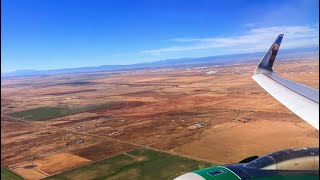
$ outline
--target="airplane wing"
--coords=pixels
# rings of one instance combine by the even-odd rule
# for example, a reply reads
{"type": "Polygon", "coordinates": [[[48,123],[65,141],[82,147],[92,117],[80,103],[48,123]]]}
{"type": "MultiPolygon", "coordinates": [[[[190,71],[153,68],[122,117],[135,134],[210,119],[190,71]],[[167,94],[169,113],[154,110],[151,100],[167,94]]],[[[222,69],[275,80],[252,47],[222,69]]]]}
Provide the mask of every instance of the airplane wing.
{"type": "Polygon", "coordinates": [[[281,77],[274,73],[272,69],[274,61],[280,47],[281,42],[283,38],[284,34],[280,34],[262,59],[257,67],[253,76],[252,77],[257,83],[276,99],[298,116],[310,124],[318,130],[319,130],[319,91],[317,90],[281,77]]]}

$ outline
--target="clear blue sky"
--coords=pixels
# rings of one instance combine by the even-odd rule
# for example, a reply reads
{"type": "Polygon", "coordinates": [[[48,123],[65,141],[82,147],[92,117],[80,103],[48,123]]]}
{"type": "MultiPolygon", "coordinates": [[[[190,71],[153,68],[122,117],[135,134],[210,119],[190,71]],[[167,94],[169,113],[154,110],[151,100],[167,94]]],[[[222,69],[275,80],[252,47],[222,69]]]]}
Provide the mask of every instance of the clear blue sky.
{"type": "Polygon", "coordinates": [[[23,69],[50,69],[117,64],[128,64],[174,58],[189,57],[197,57],[224,54],[260,51],[265,51],[279,33],[286,33],[282,48],[292,48],[312,46],[318,46],[319,18],[319,0],[270,0],[266,1],[260,0],[159,0],[134,1],[114,0],[2,0],[1,29],[1,72],[6,72],[23,69]]]}

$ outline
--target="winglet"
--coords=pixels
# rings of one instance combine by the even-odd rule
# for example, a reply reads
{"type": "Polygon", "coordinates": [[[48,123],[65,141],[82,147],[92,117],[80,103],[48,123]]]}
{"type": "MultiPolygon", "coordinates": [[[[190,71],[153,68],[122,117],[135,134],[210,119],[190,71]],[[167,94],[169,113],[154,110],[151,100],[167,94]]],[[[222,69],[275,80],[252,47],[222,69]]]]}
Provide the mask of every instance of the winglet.
{"type": "Polygon", "coordinates": [[[273,43],[268,51],[264,56],[257,67],[254,74],[267,73],[271,73],[274,71],[272,70],[273,64],[277,54],[280,47],[281,42],[283,38],[284,34],[280,34],[273,43]]]}

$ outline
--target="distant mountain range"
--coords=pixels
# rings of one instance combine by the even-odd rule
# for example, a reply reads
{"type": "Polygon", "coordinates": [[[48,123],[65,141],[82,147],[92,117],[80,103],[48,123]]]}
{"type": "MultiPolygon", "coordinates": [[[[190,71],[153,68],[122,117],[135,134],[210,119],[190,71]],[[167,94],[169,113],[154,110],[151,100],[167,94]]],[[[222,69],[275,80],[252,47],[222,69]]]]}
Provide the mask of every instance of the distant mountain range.
{"type": "MultiPolygon", "coordinates": [[[[81,73],[85,72],[106,71],[132,70],[137,69],[149,69],[171,67],[180,67],[178,66],[187,67],[209,65],[220,65],[237,64],[245,62],[258,62],[266,52],[256,52],[254,53],[235,54],[214,56],[195,58],[190,58],[170,59],[152,62],[135,64],[127,65],[105,65],[94,67],[68,68],[63,69],[47,70],[19,70],[7,73],[1,73],[1,77],[4,78],[22,76],[37,76],[54,74],[69,73],[81,73]]],[[[307,48],[301,49],[280,50],[277,59],[280,60],[305,59],[306,58],[319,58],[319,52],[318,48],[307,48]]]]}

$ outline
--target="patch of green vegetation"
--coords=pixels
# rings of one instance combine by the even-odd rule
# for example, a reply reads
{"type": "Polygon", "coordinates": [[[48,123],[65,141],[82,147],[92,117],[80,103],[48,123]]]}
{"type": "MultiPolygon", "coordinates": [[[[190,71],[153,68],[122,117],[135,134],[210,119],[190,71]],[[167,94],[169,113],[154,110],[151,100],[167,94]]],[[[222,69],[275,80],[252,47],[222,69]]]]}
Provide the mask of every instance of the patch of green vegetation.
{"type": "Polygon", "coordinates": [[[68,171],[46,178],[46,180],[61,180],[66,179],[70,180],[83,179],[101,180],[110,179],[158,179],[173,179],[178,176],[184,173],[196,170],[207,167],[212,166],[212,164],[169,154],[152,150],[146,149],[139,149],[123,154],[107,159],[103,160],[68,171]]]}
{"type": "Polygon", "coordinates": [[[24,179],[20,176],[5,168],[1,167],[1,179],[4,180],[22,180],[24,179]]]}
{"type": "Polygon", "coordinates": [[[112,101],[107,103],[99,104],[88,105],[76,108],[72,108],[66,107],[65,108],[61,107],[43,107],[26,110],[15,112],[8,114],[10,116],[18,118],[23,118],[26,120],[34,121],[38,121],[50,119],[65,116],[79,113],[89,111],[101,109],[106,108],[110,108],[121,103],[120,101],[112,101]]]}

